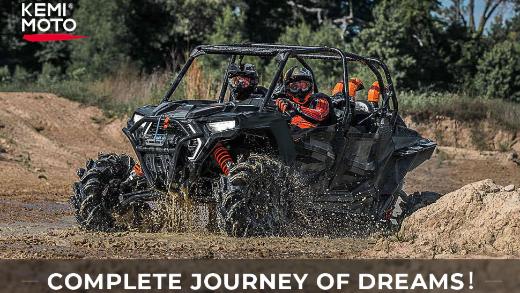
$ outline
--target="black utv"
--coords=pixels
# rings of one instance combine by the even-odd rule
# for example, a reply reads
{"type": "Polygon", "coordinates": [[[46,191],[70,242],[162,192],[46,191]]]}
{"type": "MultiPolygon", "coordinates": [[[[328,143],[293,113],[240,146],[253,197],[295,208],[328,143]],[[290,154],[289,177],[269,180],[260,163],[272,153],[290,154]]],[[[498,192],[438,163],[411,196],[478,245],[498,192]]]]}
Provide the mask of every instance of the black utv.
{"type": "MultiPolygon", "coordinates": [[[[212,205],[211,213],[221,232],[231,236],[282,235],[287,223],[303,213],[363,219],[392,224],[399,224],[397,209],[406,196],[402,190],[403,181],[407,173],[432,156],[436,144],[408,128],[398,114],[398,101],[387,66],[379,60],[360,56],[335,48],[326,47],[261,44],[238,45],[203,45],[195,48],[162,100],[158,105],[147,105],[137,109],[123,130],[135,152],[137,162],[128,155],[100,154],[98,160],[89,160],[85,167],[78,170],[79,181],[75,183],[71,203],[80,226],[89,230],[111,231],[125,228],[115,219],[130,213],[129,220],[136,224],[158,201],[181,191],[192,202],[212,205]],[[283,72],[290,62],[299,64],[314,74],[311,63],[317,61],[337,63],[340,75],[337,79],[348,85],[350,65],[364,66],[370,70],[381,89],[381,100],[376,104],[350,98],[345,87],[333,99],[333,119],[328,123],[307,129],[296,129],[288,124],[290,118],[275,107],[274,100],[283,88],[283,72]],[[187,97],[171,100],[189,69],[196,59],[206,55],[217,55],[229,65],[242,63],[244,58],[267,58],[276,69],[265,94],[252,94],[248,99],[237,101],[227,97],[229,82],[225,71],[218,97],[187,97]]],[[[314,91],[318,93],[318,84],[314,83],[314,91]]]]}

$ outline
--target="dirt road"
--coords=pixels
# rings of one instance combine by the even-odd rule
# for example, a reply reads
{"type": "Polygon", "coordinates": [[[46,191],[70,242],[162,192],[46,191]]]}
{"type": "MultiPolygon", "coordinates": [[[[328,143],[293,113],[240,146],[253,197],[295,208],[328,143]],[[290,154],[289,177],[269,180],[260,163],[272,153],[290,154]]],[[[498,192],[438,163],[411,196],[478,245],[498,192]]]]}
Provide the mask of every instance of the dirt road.
{"type": "MultiPolygon", "coordinates": [[[[0,200],[0,258],[228,258],[327,258],[422,257],[477,257],[483,255],[501,257],[519,257],[518,251],[500,246],[493,248],[493,242],[487,246],[474,245],[476,240],[469,239],[467,244],[457,242],[457,249],[453,249],[448,243],[436,250],[427,245],[429,230],[419,235],[412,235],[404,228],[402,237],[392,236],[385,237],[375,235],[369,238],[269,238],[235,239],[200,231],[180,233],[93,233],[81,231],[76,227],[67,203],[76,168],[82,165],[88,157],[94,157],[99,152],[132,152],[120,130],[123,122],[107,120],[98,108],[84,106],[49,94],[39,93],[0,93],[0,200]]],[[[469,183],[488,178],[503,186],[511,184],[520,185],[520,167],[508,159],[508,153],[485,152],[441,146],[432,159],[408,175],[405,188],[406,192],[423,191],[434,191],[444,194],[456,190],[469,183]]],[[[520,235],[518,217],[502,226],[520,235]]],[[[406,224],[421,232],[418,222],[431,221],[423,211],[422,218],[406,224]]],[[[513,207],[518,191],[504,195],[491,194],[498,197],[510,196],[513,207]]],[[[445,197],[457,199],[465,189],[445,197]]],[[[492,237],[507,244],[508,239],[496,235],[492,237]]],[[[502,186],[491,188],[495,192],[502,192],[502,186]]],[[[510,213],[512,209],[504,208],[503,213],[510,213]]],[[[467,187],[479,190],[485,187],[467,187]]]]}

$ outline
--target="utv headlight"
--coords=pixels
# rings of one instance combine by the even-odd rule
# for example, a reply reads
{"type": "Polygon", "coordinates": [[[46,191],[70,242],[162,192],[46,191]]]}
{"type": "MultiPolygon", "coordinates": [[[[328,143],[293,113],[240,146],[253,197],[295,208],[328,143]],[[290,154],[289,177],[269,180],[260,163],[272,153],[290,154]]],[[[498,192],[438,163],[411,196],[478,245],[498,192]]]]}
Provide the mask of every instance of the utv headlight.
{"type": "Polygon", "coordinates": [[[213,133],[223,132],[224,131],[232,129],[236,127],[236,121],[234,120],[229,120],[227,121],[211,122],[207,124],[208,129],[213,133]]]}
{"type": "Polygon", "coordinates": [[[133,118],[133,122],[134,124],[141,120],[144,116],[138,114],[134,114],[133,118]]]}

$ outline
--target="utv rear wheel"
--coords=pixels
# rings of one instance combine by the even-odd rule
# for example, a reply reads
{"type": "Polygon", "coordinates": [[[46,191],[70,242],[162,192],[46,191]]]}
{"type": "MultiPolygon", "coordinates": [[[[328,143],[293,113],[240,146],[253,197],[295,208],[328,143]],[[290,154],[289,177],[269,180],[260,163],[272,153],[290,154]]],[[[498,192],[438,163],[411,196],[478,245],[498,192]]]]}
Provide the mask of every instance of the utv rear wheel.
{"type": "Polygon", "coordinates": [[[282,234],[287,220],[288,210],[288,197],[290,193],[285,185],[288,179],[288,173],[286,168],[282,163],[265,156],[252,154],[247,160],[238,163],[231,168],[228,176],[222,176],[214,191],[217,204],[217,220],[219,228],[222,232],[230,236],[238,237],[261,236],[276,236],[282,234]]]}
{"type": "MultiPolygon", "coordinates": [[[[118,225],[114,215],[114,209],[119,202],[119,195],[123,192],[122,188],[122,184],[129,176],[135,163],[133,159],[127,155],[107,154],[100,154],[97,160],[91,160],[87,161],[86,168],[78,170],[79,181],[74,183],[73,188],[73,194],[70,201],[77,221],[82,228],[95,231],[113,231],[125,229],[124,225],[118,225]]],[[[144,207],[136,207],[135,212],[144,207]]]]}

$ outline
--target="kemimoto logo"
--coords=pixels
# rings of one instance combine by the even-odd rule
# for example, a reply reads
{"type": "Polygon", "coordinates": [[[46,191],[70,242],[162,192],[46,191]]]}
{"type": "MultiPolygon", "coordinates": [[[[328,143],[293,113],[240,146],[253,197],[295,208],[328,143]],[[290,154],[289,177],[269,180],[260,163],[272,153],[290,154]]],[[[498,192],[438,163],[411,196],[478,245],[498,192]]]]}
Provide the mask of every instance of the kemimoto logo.
{"type": "Polygon", "coordinates": [[[39,2],[33,3],[23,2],[21,6],[22,12],[22,18],[21,27],[24,34],[22,39],[32,42],[38,42],[61,41],[85,38],[88,36],[74,35],[73,33],[77,26],[76,21],[71,17],[72,3],[49,3],[39,2]]]}

